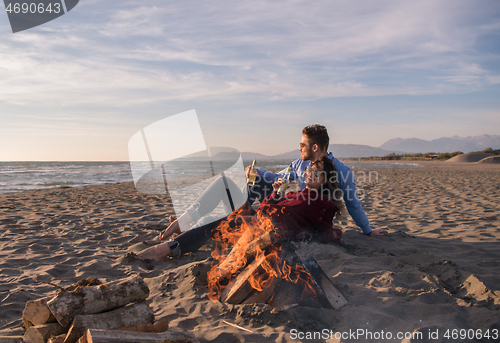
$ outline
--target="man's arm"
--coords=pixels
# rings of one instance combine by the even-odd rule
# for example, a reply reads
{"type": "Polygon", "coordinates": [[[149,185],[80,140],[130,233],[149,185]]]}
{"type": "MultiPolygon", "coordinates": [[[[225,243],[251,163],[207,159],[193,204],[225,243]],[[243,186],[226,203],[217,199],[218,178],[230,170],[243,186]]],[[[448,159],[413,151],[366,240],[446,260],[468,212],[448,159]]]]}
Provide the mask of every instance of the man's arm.
{"type": "MultiPolygon", "coordinates": [[[[262,201],[273,191],[272,184],[278,180],[278,179],[283,177],[286,171],[286,167],[285,169],[277,173],[273,173],[262,169],[257,169],[260,177],[257,177],[255,185],[247,188],[248,194],[247,200],[251,205],[255,200],[262,201]]],[[[250,170],[249,166],[246,170],[246,176],[248,179],[248,174],[250,170]]]]}
{"type": "MultiPolygon", "coordinates": [[[[283,178],[285,174],[288,167],[287,167],[282,170],[276,173],[271,172],[266,170],[257,168],[257,170],[260,176],[261,177],[267,182],[272,184],[278,180],[278,178],[283,178]]],[[[251,166],[248,166],[245,171],[246,177],[248,178],[251,166]]]]}
{"type": "MultiPolygon", "coordinates": [[[[356,224],[360,227],[364,234],[371,234],[372,232],[371,227],[370,229],[369,221],[363,209],[358,196],[353,172],[346,166],[340,162],[336,163],[337,170],[339,174],[339,185],[343,193],[344,202],[349,213],[353,219],[356,224]]],[[[375,236],[375,231],[373,233],[375,236]]]]}

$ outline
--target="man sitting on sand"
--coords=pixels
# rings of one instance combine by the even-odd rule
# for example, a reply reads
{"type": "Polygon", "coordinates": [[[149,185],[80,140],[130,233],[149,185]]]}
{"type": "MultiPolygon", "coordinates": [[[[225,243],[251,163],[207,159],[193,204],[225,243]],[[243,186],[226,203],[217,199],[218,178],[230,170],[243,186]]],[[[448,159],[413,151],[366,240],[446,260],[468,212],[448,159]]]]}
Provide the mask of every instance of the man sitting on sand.
{"type": "MultiPolygon", "coordinates": [[[[354,176],[351,170],[327,151],[329,144],[329,136],[326,127],[317,124],[305,127],[302,131],[302,136],[300,144],[301,159],[292,162],[289,166],[292,170],[291,181],[298,178],[300,189],[305,189],[304,178],[304,173],[310,162],[319,160],[323,157],[327,157],[333,161],[336,168],[339,186],[343,193],[343,198],[348,211],[354,221],[361,229],[364,234],[368,235],[377,236],[384,235],[383,229],[371,229],[366,215],[359,200],[355,183],[354,176]]],[[[278,179],[284,177],[286,168],[278,173],[273,173],[262,169],[258,170],[260,178],[256,184],[250,191],[249,198],[254,199],[264,199],[272,188],[271,185],[278,179]]],[[[250,170],[250,166],[246,170],[247,177],[250,170]]]]}

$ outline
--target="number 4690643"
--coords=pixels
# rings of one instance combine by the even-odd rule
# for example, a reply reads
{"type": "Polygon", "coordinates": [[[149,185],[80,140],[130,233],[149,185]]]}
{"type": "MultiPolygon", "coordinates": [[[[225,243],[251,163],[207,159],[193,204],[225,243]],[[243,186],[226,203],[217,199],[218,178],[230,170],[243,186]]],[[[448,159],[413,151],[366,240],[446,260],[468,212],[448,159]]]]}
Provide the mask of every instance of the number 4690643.
{"type": "Polygon", "coordinates": [[[49,3],[46,8],[43,2],[38,4],[34,3],[9,3],[5,10],[10,14],[11,13],[19,14],[18,13],[28,14],[27,13],[35,14],[36,13],[41,14],[45,12],[53,13],[60,13],[61,9],[61,3],[53,3],[55,4],[49,3]]]}

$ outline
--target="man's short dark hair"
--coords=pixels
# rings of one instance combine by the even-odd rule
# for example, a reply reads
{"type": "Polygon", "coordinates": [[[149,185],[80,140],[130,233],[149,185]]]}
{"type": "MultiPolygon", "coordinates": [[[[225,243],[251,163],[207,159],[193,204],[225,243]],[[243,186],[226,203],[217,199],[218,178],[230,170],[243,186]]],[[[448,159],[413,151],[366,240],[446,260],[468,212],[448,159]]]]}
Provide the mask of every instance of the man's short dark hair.
{"type": "Polygon", "coordinates": [[[307,126],[302,130],[302,134],[306,135],[313,144],[317,144],[323,151],[327,151],[329,144],[329,138],[328,133],[326,127],[318,124],[307,126]]]}

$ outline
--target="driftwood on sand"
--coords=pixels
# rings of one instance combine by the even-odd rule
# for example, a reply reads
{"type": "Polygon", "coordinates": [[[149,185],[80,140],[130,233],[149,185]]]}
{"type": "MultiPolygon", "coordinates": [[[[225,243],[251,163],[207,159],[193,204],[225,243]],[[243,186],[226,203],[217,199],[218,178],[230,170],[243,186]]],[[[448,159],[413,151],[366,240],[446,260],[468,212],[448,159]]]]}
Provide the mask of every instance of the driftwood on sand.
{"type": "Polygon", "coordinates": [[[65,328],[58,323],[49,323],[49,324],[30,326],[26,331],[23,337],[24,342],[35,343],[45,343],[50,337],[59,335],[65,332],[65,328]]]}
{"type": "Polygon", "coordinates": [[[56,336],[52,336],[47,342],[48,343],[63,343],[65,339],[66,335],[66,334],[67,333],[56,336]]]}
{"type": "Polygon", "coordinates": [[[97,314],[89,315],[76,315],[69,330],[64,343],[73,343],[83,336],[88,329],[114,329],[133,326],[148,323],[153,325],[154,321],[154,313],[153,311],[146,302],[139,303],[123,307],[115,310],[97,314]]]}
{"type": "Polygon", "coordinates": [[[44,298],[28,301],[25,305],[22,315],[23,324],[26,329],[32,326],[41,325],[52,322],[55,322],[56,320],[49,308],[48,309],[47,302],[53,297],[46,297],[44,298]]]}
{"type": "Polygon", "coordinates": [[[186,343],[199,343],[199,340],[192,334],[180,329],[175,328],[171,328],[163,333],[148,333],[114,330],[107,330],[89,329],[84,336],[79,339],[77,343],[118,343],[131,342],[152,343],[167,342],[172,341],[186,343]]]}
{"type": "Polygon", "coordinates": [[[139,302],[145,300],[149,295],[149,289],[141,277],[137,275],[126,279],[118,283],[109,284],[87,287],[79,287],[72,291],[60,290],[54,298],[47,302],[47,305],[57,320],[62,326],[66,327],[70,325],[76,315],[93,314],[111,310],[118,308],[130,303],[139,302]]]}
{"type": "Polygon", "coordinates": [[[150,332],[159,333],[168,330],[169,326],[169,320],[166,318],[163,319],[158,321],[154,323],[147,323],[128,326],[118,328],[118,330],[124,331],[145,332],[150,332]]]}

